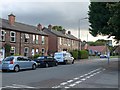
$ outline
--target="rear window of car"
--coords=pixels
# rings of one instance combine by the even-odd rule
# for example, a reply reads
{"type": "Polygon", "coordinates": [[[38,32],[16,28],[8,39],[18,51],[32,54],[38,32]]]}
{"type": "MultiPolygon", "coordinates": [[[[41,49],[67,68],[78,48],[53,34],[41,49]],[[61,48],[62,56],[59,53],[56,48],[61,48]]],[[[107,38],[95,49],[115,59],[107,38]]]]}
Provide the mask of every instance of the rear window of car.
{"type": "Polygon", "coordinates": [[[6,61],[11,61],[15,58],[13,57],[7,57],[3,60],[6,61]]]}

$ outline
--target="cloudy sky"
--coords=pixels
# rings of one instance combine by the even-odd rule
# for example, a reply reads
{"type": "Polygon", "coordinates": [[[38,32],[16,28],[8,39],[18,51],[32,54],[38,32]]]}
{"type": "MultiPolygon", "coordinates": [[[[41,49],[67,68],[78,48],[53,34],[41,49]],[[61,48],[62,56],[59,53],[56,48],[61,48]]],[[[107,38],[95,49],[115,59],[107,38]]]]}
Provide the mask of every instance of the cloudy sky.
{"type": "Polygon", "coordinates": [[[88,17],[89,5],[90,4],[89,0],[26,0],[22,1],[18,0],[0,0],[0,11],[3,11],[1,12],[0,13],[0,17],[5,18],[3,19],[8,19],[8,14],[13,13],[16,17],[16,21],[19,22],[36,26],[39,22],[40,23],[44,26],[42,27],[46,27],[50,24],[54,26],[54,25],[58,25],[63,26],[66,30],[70,30],[74,36],[78,37],[78,29],[80,26],[80,37],[82,40],[95,41],[95,40],[104,38],[106,38],[101,36],[97,37],[93,37],[89,34],[88,27],[89,29],[89,24],[87,19],[82,19],[88,17]]]}

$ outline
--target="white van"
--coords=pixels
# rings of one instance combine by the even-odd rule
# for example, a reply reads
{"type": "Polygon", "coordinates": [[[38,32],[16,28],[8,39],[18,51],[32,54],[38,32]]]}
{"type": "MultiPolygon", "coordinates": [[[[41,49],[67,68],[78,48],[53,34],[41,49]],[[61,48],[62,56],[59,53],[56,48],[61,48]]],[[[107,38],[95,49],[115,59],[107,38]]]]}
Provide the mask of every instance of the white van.
{"type": "Polygon", "coordinates": [[[58,63],[66,63],[64,64],[70,63],[74,64],[74,59],[70,53],[65,51],[61,51],[63,52],[57,52],[54,54],[54,58],[55,58],[57,62],[58,60],[58,63]]]}

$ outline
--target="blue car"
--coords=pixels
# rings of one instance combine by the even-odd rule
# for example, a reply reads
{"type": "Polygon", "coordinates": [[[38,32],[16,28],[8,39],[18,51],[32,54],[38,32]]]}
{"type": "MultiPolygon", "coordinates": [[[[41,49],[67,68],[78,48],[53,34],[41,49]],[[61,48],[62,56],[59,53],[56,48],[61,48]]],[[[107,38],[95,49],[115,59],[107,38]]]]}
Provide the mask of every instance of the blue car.
{"type": "Polygon", "coordinates": [[[22,69],[31,69],[35,70],[37,65],[38,64],[34,61],[33,61],[30,59],[26,57],[22,56],[8,56],[10,57],[5,57],[7,58],[3,59],[2,64],[2,71],[10,70],[14,70],[16,72],[20,71],[22,69]]]}

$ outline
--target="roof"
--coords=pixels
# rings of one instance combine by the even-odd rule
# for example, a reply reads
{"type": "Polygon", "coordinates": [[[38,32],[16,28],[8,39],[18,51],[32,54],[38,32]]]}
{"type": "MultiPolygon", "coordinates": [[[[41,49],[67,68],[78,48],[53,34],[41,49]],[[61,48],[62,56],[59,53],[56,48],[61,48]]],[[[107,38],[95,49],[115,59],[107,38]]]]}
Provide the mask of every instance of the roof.
{"type": "Polygon", "coordinates": [[[88,46],[88,49],[90,50],[99,51],[97,52],[101,52],[107,47],[105,46],[88,46]]]}
{"type": "Polygon", "coordinates": [[[45,30],[43,29],[48,30],[46,31],[50,32],[55,35],[59,37],[70,38],[68,39],[78,40],[76,37],[70,34],[64,34],[60,31],[52,30],[50,30],[47,28],[42,29],[45,30]]]}
{"type": "Polygon", "coordinates": [[[1,19],[0,17],[0,27],[4,29],[8,29],[21,32],[31,33],[35,34],[44,35],[49,35],[44,32],[39,30],[38,31],[36,26],[34,26],[25,24],[17,22],[14,23],[14,25],[10,25],[8,20],[4,19],[1,19]]]}

